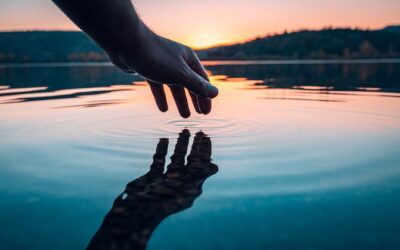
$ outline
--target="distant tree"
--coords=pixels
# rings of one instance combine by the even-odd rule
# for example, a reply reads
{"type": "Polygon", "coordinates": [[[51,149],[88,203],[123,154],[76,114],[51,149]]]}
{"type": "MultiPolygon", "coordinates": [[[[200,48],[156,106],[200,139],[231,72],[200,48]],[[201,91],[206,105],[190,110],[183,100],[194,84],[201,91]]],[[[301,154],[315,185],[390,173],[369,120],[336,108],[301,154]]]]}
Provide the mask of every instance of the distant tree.
{"type": "Polygon", "coordinates": [[[378,55],[379,55],[379,53],[371,43],[367,41],[364,41],[360,46],[360,51],[362,56],[365,57],[374,57],[378,55]]]}

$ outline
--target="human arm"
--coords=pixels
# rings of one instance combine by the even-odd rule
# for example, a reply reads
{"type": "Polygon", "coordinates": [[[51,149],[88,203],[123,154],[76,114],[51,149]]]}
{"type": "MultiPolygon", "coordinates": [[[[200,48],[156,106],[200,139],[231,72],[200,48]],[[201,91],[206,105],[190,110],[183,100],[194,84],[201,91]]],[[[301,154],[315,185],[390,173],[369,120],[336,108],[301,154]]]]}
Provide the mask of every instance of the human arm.
{"type": "Polygon", "coordinates": [[[181,116],[185,118],[191,116],[184,88],[189,91],[195,109],[198,113],[207,114],[211,111],[211,98],[218,96],[218,89],[210,84],[206,71],[195,53],[191,48],[158,35],[148,28],[139,17],[130,0],[52,0],[56,5],[78,26],[102,47],[116,66],[127,72],[136,72],[144,77],[149,84],[159,109],[164,112],[168,110],[167,102],[163,84],[167,84],[171,91],[181,116]]]}

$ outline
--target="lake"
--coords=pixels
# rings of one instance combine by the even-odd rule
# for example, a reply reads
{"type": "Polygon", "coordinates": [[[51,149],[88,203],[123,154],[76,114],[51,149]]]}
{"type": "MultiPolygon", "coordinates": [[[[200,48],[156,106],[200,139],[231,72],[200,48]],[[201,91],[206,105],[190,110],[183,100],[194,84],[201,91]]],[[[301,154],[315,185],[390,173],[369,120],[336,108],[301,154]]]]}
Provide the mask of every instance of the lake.
{"type": "Polygon", "coordinates": [[[82,249],[110,243],[121,248],[133,240],[152,249],[297,249],[400,249],[400,60],[359,61],[277,61],[205,62],[211,80],[220,90],[220,96],[214,100],[212,113],[206,116],[193,114],[188,120],[181,120],[169,94],[170,112],[160,113],[156,108],[149,89],[139,76],[125,74],[109,64],[72,64],[4,65],[0,67],[0,249],[82,249]],[[169,170],[163,174],[162,164],[164,157],[169,170]],[[183,166],[186,153],[190,154],[188,166],[183,166]]]}

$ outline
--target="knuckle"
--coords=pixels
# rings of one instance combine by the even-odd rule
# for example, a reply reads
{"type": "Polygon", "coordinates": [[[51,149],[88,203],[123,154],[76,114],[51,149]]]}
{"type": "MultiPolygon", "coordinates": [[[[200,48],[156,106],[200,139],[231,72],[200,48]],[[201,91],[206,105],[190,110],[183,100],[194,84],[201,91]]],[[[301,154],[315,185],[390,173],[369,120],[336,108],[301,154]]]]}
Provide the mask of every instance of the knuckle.
{"type": "Polygon", "coordinates": [[[194,50],[190,47],[184,45],[183,50],[184,48],[184,57],[187,62],[190,63],[194,60],[195,60],[196,56],[196,54],[194,50]]]}
{"type": "Polygon", "coordinates": [[[184,45],[183,47],[186,53],[191,54],[195,53],[194,52],[194,51],[191,47],[184,45]]]}

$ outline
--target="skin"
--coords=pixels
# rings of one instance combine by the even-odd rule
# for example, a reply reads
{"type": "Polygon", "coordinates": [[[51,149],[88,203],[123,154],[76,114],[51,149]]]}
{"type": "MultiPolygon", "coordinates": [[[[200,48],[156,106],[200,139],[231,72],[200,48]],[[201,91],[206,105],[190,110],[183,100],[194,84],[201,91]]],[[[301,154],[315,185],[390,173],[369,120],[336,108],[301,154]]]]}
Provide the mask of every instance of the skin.
{"type": "Polygon", "coordinates": [[[169,216],[189,208],[193,205],[194,201],[202,194],[202,186],[206,179],[214,174],[218,172],[218,167],[211,162],[211,139],[201,132],[197,133],[194,139],[191,151],[187,158],[187,162],[185,165],[185,157],[188,146],[190,134],[188,130],[183,130],[180,134],[173,154],[171,158],[171,163],[167,166],[167,170],[164,172],[165,159],[168,149],[168,139],[160,139],[149,172],[133,181],[128,183],[123,193],[116,198],[111,209],[105,217],[103,222],[98,230],[92,238],[87,248],[89,250],[126,250],[130,249],[141,250],[145,250],[153,232],[162,221],[169,216]]]}
{"type": "Polygon", "coordinates": [[[138,16],[130,0],[52,0],[56,5],[79,27],[95,41],[99,46],[103,48],[115,65],[127,73],[135,72],[143,76],[147,81],[160,111],[165,112],[169,110],[163,85],[167,85],[171,91],[180,115],[185,118],[191,115],[185,91],[187,89],[196,112],[200,114],[208,114],[211,110],[211,99],[218,95],[218,89],[210,83],[206,71],[193,50],[187,46],[181,44],[158,35],[147,27],[138,16]]]}

